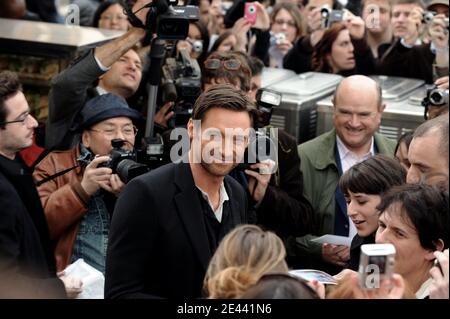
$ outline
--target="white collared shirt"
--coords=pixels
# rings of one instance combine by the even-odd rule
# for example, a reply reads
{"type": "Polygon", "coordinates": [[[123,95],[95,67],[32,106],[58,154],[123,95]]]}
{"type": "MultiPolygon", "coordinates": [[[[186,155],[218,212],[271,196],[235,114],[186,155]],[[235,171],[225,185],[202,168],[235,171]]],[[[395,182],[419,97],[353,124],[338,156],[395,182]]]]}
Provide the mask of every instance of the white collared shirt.
{"type": "MultiPolygon", "coordinates": [[[[371,156],[375,155],[374,144],[374,139],[372,136],[370,151],[362,156],[357,155],[346,147],[340,138],[336,135],[337,142],[337,146],[339,153],[341,164],[343,174],[350,168],[354,165],[363,161],[367,159],[371,156]]],[[[355,226],[349,217],[349,238],[352,238],[356,235],[357,231],[355,226]]]]}
{"type": "Polygon", "coordinates": [[[349,150],[338,136],[336,136],[337,140],[337,147],[339,152],[341,163],[342,172],[345,173],[350,167],[367,159],[371,156],[375,155],[374,146],[374,138],[372,137],[370,149],[370,151],[362,156],[358,156],[353,152],[349,150]]]}
{"type": "Polygon", "coordinates": [[[99,86],[97,86],[96,89],[99,95],[103,95],[108,93],[108,92],[99,86]]]}
{"type": "Polygon", "coordinates": [[[213,205],[209,198],[208,194],[200,188],[200,187],[196,185],[196,186],[200,191],[201,192],[203,197],[208,203],[214,213],[215,216],[220,223],[222,221],[223,209],[223,205],[225,201],[229,200],[229,197],[226,191],[226,189],[224,185],[224,181],[222,183],[219,190],[219,205],[217,209],[215,211],[213,205]]]}

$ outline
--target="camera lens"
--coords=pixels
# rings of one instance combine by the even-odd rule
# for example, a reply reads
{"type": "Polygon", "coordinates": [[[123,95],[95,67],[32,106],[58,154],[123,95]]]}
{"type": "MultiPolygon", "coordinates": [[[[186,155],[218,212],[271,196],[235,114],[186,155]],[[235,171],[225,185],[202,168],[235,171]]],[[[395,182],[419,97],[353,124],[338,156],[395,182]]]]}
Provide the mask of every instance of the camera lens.
{"type": "Polygon", "coordinates": [[[438,90],[435,90],[430,93],[430,102],[434,105],[440,105],[444,104],[443,99],[443,94],[442,92],[438,90]]]}

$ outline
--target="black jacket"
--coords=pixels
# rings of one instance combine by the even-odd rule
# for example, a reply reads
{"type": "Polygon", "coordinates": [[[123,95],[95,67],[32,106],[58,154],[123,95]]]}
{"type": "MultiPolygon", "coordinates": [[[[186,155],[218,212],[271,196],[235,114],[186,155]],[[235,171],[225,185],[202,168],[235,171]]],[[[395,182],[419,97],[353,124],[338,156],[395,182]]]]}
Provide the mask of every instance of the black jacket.
{"type": "Polygon", "coordinates": [[[361,250],[361,246],[365,244],[374,244],[375,242],[375,232],[367,237],[360,237],[357,233],[352,240],[350,250],[350,259],[346,267],[347,268],[356,271],[358,271],[359,267],[361,250]]]}
{"type": "Polygon", "coordinates": [[[56,270],[53,249],[49,237],[47,225],[39,196],[33,182],[31,174],[19,159],[15,161],[0,156],[0,280],[3,284],[0,290],[0,296],[8,297],[61,298],[65,297],[64,287],[61,281],[56,278],[56,270]],[[8,282],[6,286],[4,284],[6,280],[8,282]]]}
{"type": "Polygon", "coordinates": [[[303,178],[300,169],[300,160],[297,149],[297,143],[294,137],[290,135],[283,130],[278,130],[278,171],[272,177],[263,199],[257,209],[257,218],[258,224],[276,232],[282,238],[289,236],[301,236],[312,233],[312,208],[310,204],[303,194],[303,178]]]}
{"type": "Polygon", "coordinates": [[[378,63],[376,70],[377,74],[383,75],[403,77],[421,79],[430,84],[433,83],[433,65],[436,55],[430,50],[430,44],[425,44],[408,48],[402,45],[399,39],[393,41],[393,43],[380,46],[379,51],[379,56],[382,57],[378,63]]]}
{"type": "MultiPolygon", "coordinates": [[[[194,298],[201,297],[203,280],[212,255],[208,243],[208,237],[204,222],[202,206],[193,178],[189,164],[175,164],[171,163],[132,180],[126,187],[117,202],[111,224],[106,262],[105,298],[194,298]]],[[[235,226],[248,221],[246,196],[241,186],[228,175],[224,181],[230,201],[230,215],[235,226]]]]}

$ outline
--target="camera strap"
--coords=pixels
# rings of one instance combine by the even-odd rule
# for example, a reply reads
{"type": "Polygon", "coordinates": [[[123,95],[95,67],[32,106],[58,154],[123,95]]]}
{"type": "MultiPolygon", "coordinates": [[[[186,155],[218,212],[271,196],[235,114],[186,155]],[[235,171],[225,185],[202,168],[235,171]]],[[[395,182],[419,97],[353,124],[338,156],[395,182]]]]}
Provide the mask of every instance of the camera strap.
{"type": "Polygon", "coordinates": [[[41,180],[35,183],[36,187],[38,187],[45,183],[54,179],[67,173],[72,170],[81,166],[82,165],[78,164],[72,167],[56,173],[41,180]]]}
{"type": "MultiPolygon", "coordinates": [[[[128,6],[125,6],[124,11],[125,11],[128,18],[128,20],[133,27],[145,29],[145,25],[142,22],[128,6]]],[[[147,6],[145,6],[140,9],[137,11],[141,10],[147,6]]]]}

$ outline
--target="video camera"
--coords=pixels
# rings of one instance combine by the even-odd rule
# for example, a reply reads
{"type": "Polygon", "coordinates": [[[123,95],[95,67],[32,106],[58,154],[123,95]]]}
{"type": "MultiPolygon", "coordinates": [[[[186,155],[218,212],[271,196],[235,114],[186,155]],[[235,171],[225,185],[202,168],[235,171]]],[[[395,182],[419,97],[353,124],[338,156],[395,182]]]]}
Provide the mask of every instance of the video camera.
{"type": "MultiPolygon", "coordinates": [[[[421,105],[425,108],[424,113],[424,118],[427,120],[429,116],[430,107],[435,107],[444,110],[445,108],[449,109],[449,90],[443,90],[438,88],[434,85],[427,88],[426,95],[424,99],[422,100],[421,105]]],[[[436,115],[436,109],[433,113],[436,115]]]]}
{"type": "Polygon", "coordinates": [[[152,34],[157,34],[158,38],[165,40],[184,40],[188,34],[190,21],[197,21],[199,18],[199,11],[197,6],[177,6],[179,0],[153,0],[152,2],[139,9],[150,8],[146,18],[146,22],[145,25],[138,19],[128,6],[125,7],[131,25],[138,27],[144,28],[152,34]]]}
{"type": "Polygon", "coordinates": [[[327,29],[331,27],[333,23],[335,23],[343,21],[344,14],[344,10],[334,10],[330,8],[327,6],[323,6],[321,9],[321,14],[322,20],[321,25],[321,29],[327,29]]]}
{"type": "Polygon", "coordinates": [[[132,179],[149,171],[149,169],[146,165],[142,164],[136,162],[136,154],[132,151],[127,151],[122,148],[126,141],[119,139],[114,139],[110,142],[113,148],[110,152],[109,157],[111,158],[106,162],[102,163],[97,167],[104,167],[111,168],[113,173],[118,175],[122,182],[127,183],[132,179]]]}
{"type": "Polygon", "coordinates": [[[162,102],[165,103],[170,101],[177,102],[174,107],[175,119],[175,126],[186,124],[190,117],[193,106],[196,100],[201,93],[201,69],[196,59],[191,58],[187,50],[185,49],[180,50],[178,58],[167,58],[165,63],[162,68],[161,91],[162,89],[162,102]]]}
{"type": "Polygon", "coordinates": [[[427,104],[434,106],[440,106],[449,105],[449,91],[440,89],[435,86],[434,86],[426,90],[428,91],[427,92],[426,97],[425,99],[427,104]]]}

